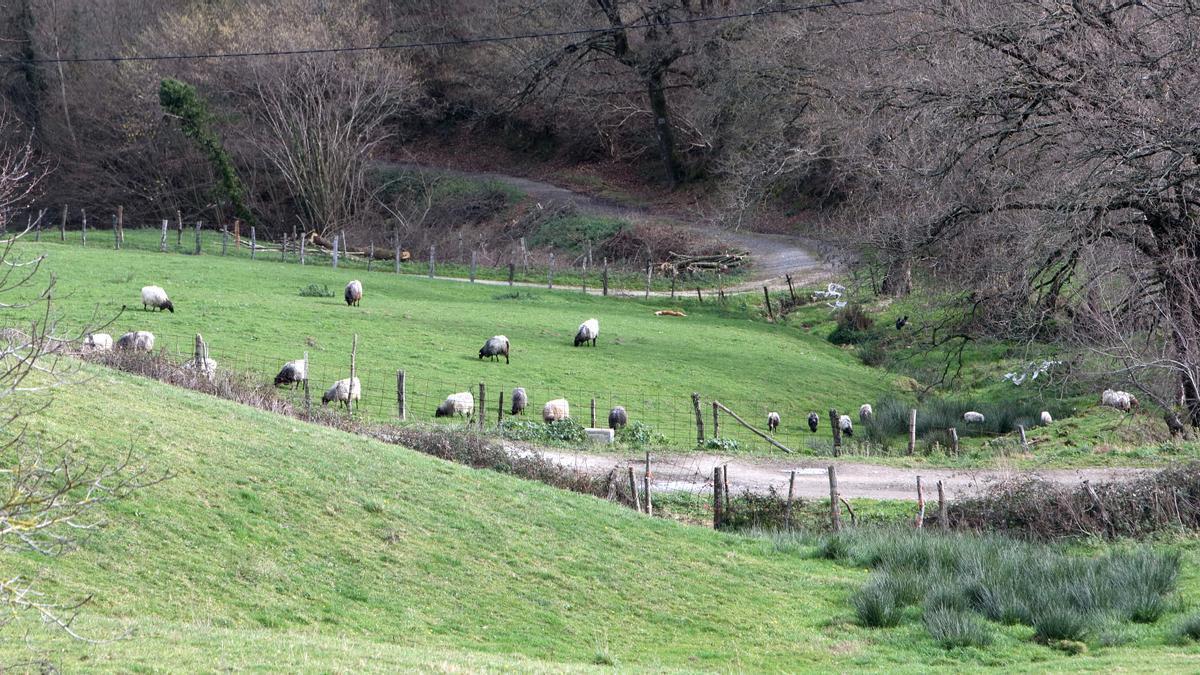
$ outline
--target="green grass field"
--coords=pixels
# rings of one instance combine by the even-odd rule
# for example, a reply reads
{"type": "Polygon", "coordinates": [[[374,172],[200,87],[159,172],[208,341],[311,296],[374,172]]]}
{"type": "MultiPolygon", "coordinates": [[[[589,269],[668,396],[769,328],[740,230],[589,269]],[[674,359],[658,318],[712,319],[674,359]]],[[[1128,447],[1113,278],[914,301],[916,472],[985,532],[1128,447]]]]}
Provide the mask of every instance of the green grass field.
{"type": "Polygon", "coordinates": [[[32,554],[0,553],[6,574],[40,574],[42,587],[57,597],[96,596],[75,628],[94,638],[132,630],[132,638],[96,646],[69,640],[48,629],[35,628],[27,644],[16,632],[29,624],[5,628],[0,651],[5,664],[30,658],[30,643],[64,670],[147,672],[194,670],[392,671],[397,670],[555,672],[608,663],[626,670],[808,671],[831,670],[926,672],[931,669],[1028,671],[1187,670],[1200,666],[1200,648],[1166,643],[1173,622],[1200,599],[1196,546],[1187,542],[1180,593],[1170,614],[1157,623],[1132,627],[1128,643],[1075,656],[1032,642],[1028,628],[996,625],[996,642],[985,648],[943,650],[916,621],[883,630],[856,625],[847,598],[869,576],[866,570],[813,557],[813,547],[721,533],[642,516],[607,502],[485,471],[472,470],[398,448],[89,365],[83,384],[60,389],[51,411],[32,421],[31,434],[48,444],[66,441],[94,460],[112,459],[129,448],[157,474],[169,469],[175,476],[105,509],[109,526],[64,558],[50,559],[32,554]]]}
{"type": "MultiPolygon", "coordinates": [[[[769,324],[741,296],[724,307],[711,302],[601,298],[578,294],[439,281],[382,272],[350,271],[210,255],[195,256],[44,242],[20,244],[22,255],[47,254],[45,270],[57,276],[56,308],[66,324],[81,325],[93,316],[110,317],[129,306],[106,331],[152,330],[161,345],[190,355],[193,334],[202,332],[219,364],[272,377],[283,363],[309,352],[315,399],[329,383],[349,375],[351,335],[359,334],[358,369],[364,384],[363,412],[381,420],[396,417],[395,371],[406,370],[411,418],[431,420],[436,405],[448,394],[487,384],[489,417],[494,419],[498,393],[525,386],[536,419],[545,400],[565,396],[570,400],[574,418],[585,419],[590,398],[596,397],[601,425],[611,405],[625,405],[632,420],[645,421],[680,449],[693,446],[696,437],[690,392],[701,392],[709,421],[708,400],[719,399],[750,420],[763,423],[768,409],[782,412],[785,422],[781,439],[799,448],[810,437],[803,420],[808,410],[853,409],[891,390],[893,375],[864,366],[851,354],[798,327],[769,324]],[[141,311],[140,288],[148,283],[164,286],[177,307],[175,314],[141,311]],[[513,349],[511,365],[478,360],[477,353],[486,339],[496,333],[509,336],[513,349]],[[572,347],[575,328],[590,316],[601,320],[599,347],[572,347]],[[366,293],[360,308],[347,307],[341,299],[342,288],[350,278],[362,278],[366,293]],[[301,297],[299,290],[311,284],[328,286],[335,298],[301,297]],[[655,317],[655,309],[681,306],[689,317],[655,317]]],[[[752,451],[776,452],[746,433],[740,435],[752,451]]],[[[738,434],[731,423],[724,425],[727,434],[738,434]]]]}

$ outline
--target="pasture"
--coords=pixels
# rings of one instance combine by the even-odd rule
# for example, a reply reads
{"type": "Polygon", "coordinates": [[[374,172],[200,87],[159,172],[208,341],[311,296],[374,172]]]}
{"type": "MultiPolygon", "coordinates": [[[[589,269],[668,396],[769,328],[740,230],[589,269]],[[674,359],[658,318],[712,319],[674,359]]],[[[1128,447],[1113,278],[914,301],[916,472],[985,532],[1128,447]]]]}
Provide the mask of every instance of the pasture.
{"type": "MultiPolygon", "coordinates": [[[[94,318],[116,317],[104,331],[117,335],[130,330],[152,330],[160,346],[189,357],[194,334],[202,333],[220,366],[258,373],[268,381],[283,363],[309,353],[314,402],[333,380],[349,377],[351,336],[358,333],[357,369],[364,389],[361,413],[376,419],[396,418],[396,370],[406,370],[410,419],[433,421],[433,410],[446,395],[487,385],[489,419],[495,420],[497,395],[522,385],[530,394],[530,414],[536,419],[545,400],[566,396],[576,419],[585,420],[590,399],[595,396],[601,425],[611,405],[625,405],[631,421],[644,421],[676,447],[692,447],[696,439],[690,392],[700,392],[706,402],[716,398],[755,423],[763,424],[768,409],[784,413],[780,439],[799,449],[810,436],[803,418],[811,410],[822,412],[822,437],[828,439],[827,410],[832,407],[849,411],[892,391],[893,375],[861,365],[854,355],[794,326],[768,323],[746,297],[737,296],[724,306],[710,301],[596,297],[574,292],[437,281],[385,271],[345,270],[212,255],[195,256],[40,241],[19,244],[22,256],[46,253],[45,270],[58,278],[54,305],[64,324],[81,328],[94,318]],[[176,307],[175,314],[142,311],[139,290],[148,283],[164,286],[176,307]],[[481,360],[476,355],[486,339],[499,333],[511,338],[511,365],[481,360]],[[597,348],[571,346],[577,325],[592,316],[600,319],[601,333],[597,348]],[[361,307],[347,308],[341,297],[344,284],[356,277],[366,286],[361,307]],[[328,287],[335,297],[305,297],[299,291],[313,284],[328,287]],[[653,311],[671,307],[683,309],[688,317],[659,317],[653,311]]],[[[775,452],[763,442],[751,448],[775,452]]]]}
{"type": "MultiPolygon", "coordinates": [[[[93,461],[111,460],[129,449],[157,475],[170,470],[172,478],[103,508],[108,527],[65,558],[45,558],[33,553],[0,553],[0,563],[15,573],[40,574],[42,586],[57,597],[95,596],[74,629],[100,639],[130,630],[131,638],[94,645],[75,641],[50,628],[37,628],[31,637],[62,670],[153,672],[202,669],[385,670],[425,668],[559,672],[601,666],[636,671],[758,671],[986,669],[1056,671],[1196,668],[1200,648],[1170,643],[1173,625],[1200,599],[1195,544],[1186,543],[1179,589],[1159,622],[1128,626],[1121,643],[1109,645],[1088,637],[1089,653],[1073,656],[1035,641],[1028,626],[989,623],[995,637],[988,646],[944,649],[913,616],[894,628],[868,628],[858,624],[850,599],[870,576],[864,565],[819,559],[817,541],[758,539],[646,518],[614,504],[494,473],[463,468],[406,450],[113,371],[85,366],[85,382],[60,389],[49,412],[31,420],[34,438],[66,442],[93,461]]],[[[4,639],[0,650],[6,664],[29,656],[23,640],[4,639]]]]}

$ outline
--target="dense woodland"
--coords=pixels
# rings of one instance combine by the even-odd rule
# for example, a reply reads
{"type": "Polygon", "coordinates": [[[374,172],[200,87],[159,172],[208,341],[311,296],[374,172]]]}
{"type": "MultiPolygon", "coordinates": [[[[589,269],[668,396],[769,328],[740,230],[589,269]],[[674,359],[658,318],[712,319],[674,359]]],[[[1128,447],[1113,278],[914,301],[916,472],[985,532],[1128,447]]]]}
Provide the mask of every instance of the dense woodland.
{"type": "Polygon", "coordinates": [[[5,68],[2,99],[8,148],[29,141],[33,160],[50,172],[33,197],[43,204],[123,203],[130,218],[156,219],[175,213],[222,223],[239,216],[267,232],[422,226],[407,205],[381,201],[370,171],[373,157],[401,156],[407,146],[499,147],[525,162],[616,164],[666,194],[690,194],[699,214],[738,227],[757,227],[788,214],[804,233],[837,242],[874,291],[887,295],[953,290],[948,323],[925,322],[935,341],[990,335],[1079,346],[1091,373],[1127,383],[1166,410],[1169,422],[1200,424],[1200,233],[1197,221],[1200,154],[1197,138],[1200,9],[1185,0],[1126,2],[1119,0],[875,0],[806,9],[782,4],[680,0],[562,0],[492,3],[409,0],[8,0],[0,6],[5,68]],[[432,42],[436,47],[244,58],[58,62],[54,59],[269,51],[432,42]],[[453,42],[503,34],[535,37],[467,44],[453,42]]]}

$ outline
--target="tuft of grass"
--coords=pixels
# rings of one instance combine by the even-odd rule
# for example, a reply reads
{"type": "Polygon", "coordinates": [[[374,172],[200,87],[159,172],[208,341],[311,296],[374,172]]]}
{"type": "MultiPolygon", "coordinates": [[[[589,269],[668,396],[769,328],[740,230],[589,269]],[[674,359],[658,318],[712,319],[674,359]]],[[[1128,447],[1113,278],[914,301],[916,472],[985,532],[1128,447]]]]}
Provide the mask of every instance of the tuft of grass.
{"type": "Polygon", "coordinates": [[[334,297],[335,294],[329,290],[327,285],[321,284],[309,284],[309,285],[300,289],[299,295],[303,297],[334,297]]]}
{"type": "Polygon", "coordinates": [[[1031,624],[1034,629],[1034,638],[1040,641],[1047,642],[1064,640],[1075,641],[1082,641],[1088,635],[1090,626],[1089,617],[1078,609],[1068,604],[1056,602],[1052,599],[1047,599],[1033,612],[1031,624]]]}
{"type": "Polygon", "coordinates": [[[888,577],[874,577],[866,585],[852,596],[851,601],[859,624],[866,627],[880,628],[898,625],[902,619],[902,608],[896,596],[894,585],[888,577]]]}
{"type": "Polygon", "coordinates": [[[1173,642],[1178,643],[1195,642],[1200,640],[1200,613],[1192,613],[1179,620],[1172,628],[1170,634],[1173,642]]]}
{"type": "Polygon", "coordinates": [[[946,649],[958,647],[982,647],[991,644],[993,636],[988,626],[975,615],[965,610],[946,606],[939,606],[925,611],[923,616],[924,624],[931,637],[946,649]]]}

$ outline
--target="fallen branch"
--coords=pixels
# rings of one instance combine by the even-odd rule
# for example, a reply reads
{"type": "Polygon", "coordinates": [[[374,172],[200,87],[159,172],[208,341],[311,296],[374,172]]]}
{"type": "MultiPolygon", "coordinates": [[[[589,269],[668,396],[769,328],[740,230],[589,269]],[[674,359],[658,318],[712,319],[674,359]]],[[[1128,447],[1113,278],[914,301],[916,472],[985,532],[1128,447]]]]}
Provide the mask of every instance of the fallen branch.
{"type": "Polygon", "coordinates": [[[712,403],[731,416],[737,421],[751,431],[776,447],[790,454],[794,451],[776,441],[768,435],[748,423],[727,407],[719,402],[715,401],[712,403]]]}

